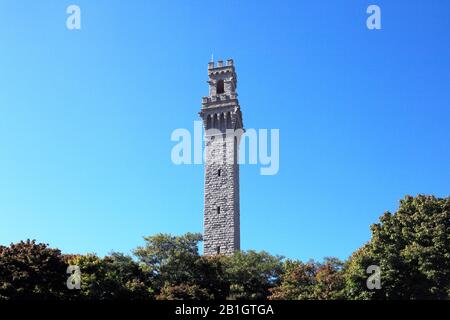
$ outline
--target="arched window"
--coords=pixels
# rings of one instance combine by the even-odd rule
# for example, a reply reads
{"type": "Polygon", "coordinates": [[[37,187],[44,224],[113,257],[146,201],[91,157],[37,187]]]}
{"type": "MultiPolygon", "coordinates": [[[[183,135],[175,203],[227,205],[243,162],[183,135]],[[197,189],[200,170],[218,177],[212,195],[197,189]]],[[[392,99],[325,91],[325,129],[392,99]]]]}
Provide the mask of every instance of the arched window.
{"type": "Polygon", "coordinates": [[[217,94],[221,94],[224,93],[224,82],[221,78],[220,81],[219,79],[217,83],[216,92],[217,94]]]}

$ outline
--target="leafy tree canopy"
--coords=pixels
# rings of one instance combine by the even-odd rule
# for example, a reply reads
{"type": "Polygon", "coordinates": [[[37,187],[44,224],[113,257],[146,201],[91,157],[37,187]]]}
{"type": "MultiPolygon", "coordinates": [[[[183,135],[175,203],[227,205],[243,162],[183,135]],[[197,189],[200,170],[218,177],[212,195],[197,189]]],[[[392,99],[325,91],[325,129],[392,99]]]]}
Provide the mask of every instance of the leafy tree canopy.
{"type": "Polygon", "coordinates": [[[376,299],[448,299],[450,292],[450,198],[437,198],[433,196],[420,195],[416,197],[407,196],[400,202],[400,206],[397,212],[393,214],[387,212],[380,218],[380,222],[371,226],[372,238],[370,242],[354,253],[349,260],[346,273],[347,291],[349,298],[363,299],[367,298],[376,299]],[[369,265],[378,265],[381,269],[381,289],[368,291],[366,284],[366,271],[369,265]]]}

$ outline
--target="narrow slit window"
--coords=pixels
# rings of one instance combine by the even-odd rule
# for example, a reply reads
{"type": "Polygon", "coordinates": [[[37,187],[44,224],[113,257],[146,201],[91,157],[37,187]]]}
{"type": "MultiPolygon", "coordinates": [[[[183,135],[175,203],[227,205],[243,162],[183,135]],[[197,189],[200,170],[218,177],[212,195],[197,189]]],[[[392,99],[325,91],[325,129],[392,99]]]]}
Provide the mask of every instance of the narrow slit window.
{"type": "Polygon", "coordinates": [[[221,169],[218,169],[218,174],[217,172],[219,178],[221,175],[221,169]]]}
{"type": "Polygon", "coordinates": [[[220,207],[218,205],[217,210],[217,214],[220,214],[220,207]]]}
{"type": "Polygon", "coordinates": [[[216,251],[217,254],[220,254],[220,246],[217,246],[216,251]]]}
{"type": "Polygon", "coordinates": [[[217,84],[217,88],[216,90],[217,94],[220,94],[224,93],[224,82],[221,78],[220,80],[218,80],[217,84]]]}

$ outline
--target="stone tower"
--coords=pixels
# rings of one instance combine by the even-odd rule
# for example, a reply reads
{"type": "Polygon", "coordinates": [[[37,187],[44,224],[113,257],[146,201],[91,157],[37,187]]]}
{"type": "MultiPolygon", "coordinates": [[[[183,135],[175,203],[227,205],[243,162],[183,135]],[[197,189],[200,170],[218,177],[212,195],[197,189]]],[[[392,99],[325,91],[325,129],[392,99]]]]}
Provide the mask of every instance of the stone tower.
{"type": "Polygon", "coordinates": [[[209,87],[209,96],[202,98],[202,107],[199,113],[203,120],[205,131],[205,146],[206,156],[205,160],[204,213],[204,255],[224,254],[228,255],[240,249],[240,211],[239,188],[239,166],[237,160],[240,137],[243,131],[243,122],[236,91],[237,83],[237,78],[232,58],[228,59],[225,64],[219,60],[216,65],[212,60],[208,65],[209,87]]]}

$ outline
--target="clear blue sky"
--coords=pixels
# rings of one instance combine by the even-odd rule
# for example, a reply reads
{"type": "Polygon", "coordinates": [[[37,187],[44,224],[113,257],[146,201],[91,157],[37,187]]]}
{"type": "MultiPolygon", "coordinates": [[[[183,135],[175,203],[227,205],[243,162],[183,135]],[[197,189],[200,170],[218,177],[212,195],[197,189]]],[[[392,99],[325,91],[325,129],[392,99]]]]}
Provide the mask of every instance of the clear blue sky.
{"type": "Polygon", "coordinates": [[[238,90],[246,128],[280,128],[280,172],[275,176],[260,176],[258,166],[242,166],[241,171],[241,248],[261,250],[303,260],[331,256],[345,258],[370,238],[369,226],[386,210],[394,211],[403,195],[421,193],[445,196],[449,194],[450,152],[450,2],[446,0],[398,1],[148,1],[97,0],[45,1],[1,0],[0,5],[0,245],[32,237],[70,253],[95,252],[102,255],[114,250],[128,253],[143,242],[142,237],[160,232],[176,234],[202,231],[203,166],[175,166],[170,159],[172,131],[177,128],[191,128],[201,105],[201,97],[207,94],[207,63],[212,52],[216,58],[234,58],[239,78],[238,90]],[[369,31],[366,27],[366,7],[374,2],[382,9],[382,31],[369,31]],[[81,6],[82,30],[66,30],[66,9],[71,3],[81,6]]]}

